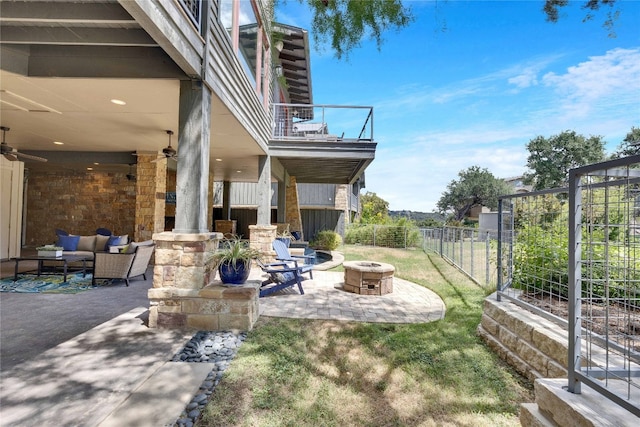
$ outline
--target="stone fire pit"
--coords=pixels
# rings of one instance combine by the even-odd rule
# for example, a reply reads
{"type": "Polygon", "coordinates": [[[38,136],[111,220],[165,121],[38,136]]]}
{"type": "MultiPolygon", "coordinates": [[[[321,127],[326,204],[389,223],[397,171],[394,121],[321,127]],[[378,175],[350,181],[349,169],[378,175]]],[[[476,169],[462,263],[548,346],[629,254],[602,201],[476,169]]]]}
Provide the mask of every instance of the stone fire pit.
{"type": "Polygon", "coordinates": [[[393,292],[393,277],[395,269],[393,265],[383,263],[368,261],[350,261],[342,263],[345,271],[344,280],[344,290],[350,292],[365,295],[384,295],[393,292]]]}

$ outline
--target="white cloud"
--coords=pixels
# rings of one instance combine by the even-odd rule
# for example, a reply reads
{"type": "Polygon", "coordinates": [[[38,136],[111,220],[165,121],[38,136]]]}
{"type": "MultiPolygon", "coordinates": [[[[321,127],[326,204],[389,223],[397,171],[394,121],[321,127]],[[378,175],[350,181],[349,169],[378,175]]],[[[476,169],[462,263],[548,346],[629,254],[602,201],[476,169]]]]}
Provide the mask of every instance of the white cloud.
{"type": "MultiPolygon", "coordinates": [[[[640,49],[614,49],[601,56],[592,56],[586,61],[568,68],[564,74],[550,73],[544,74],[542,81],[545,85],[553,89],[559,97],[562,108],[561,112],[568,118],[578,118],[599,113],[606,114],[612,111],[614,107],[634,105],[638,108],[640,97],[640,49]]],[[[637,118],[639,109],[630,108],[628,112],[637,118]]],[[[617,110],[614,114],[619,114],[621,110],[617,110]]]]}
{"type": "Polygon", "coordinates": [[[518,88],[527,88],[531,86],[534,86],[538,84],[537,75],[537,71],[532,69],[527,69],[522,73],[516,76],[512,77],[508,79],[508,83],[514,85],[518,88]]]}

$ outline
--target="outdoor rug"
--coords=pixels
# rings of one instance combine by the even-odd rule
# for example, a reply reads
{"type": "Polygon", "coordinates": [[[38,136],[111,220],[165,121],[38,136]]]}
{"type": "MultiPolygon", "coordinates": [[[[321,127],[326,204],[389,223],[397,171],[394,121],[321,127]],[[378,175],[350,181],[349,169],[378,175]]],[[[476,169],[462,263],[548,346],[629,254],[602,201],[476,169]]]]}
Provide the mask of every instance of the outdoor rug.
{"type": "Polygon", "coordinates": [[[34,274],[20,274],[17,281],[13,282],[13,276],[6,278],[0,280],[0,292],[38,293],[63,293],[68,294],[80,292],[96,288],[92,286],[92,275],[87,273],[84,278],[81,272],[73,274],[73,273],[67,275],[67,281],[65,282],[62,275],[42,275],[38,276],[34,274]]]}

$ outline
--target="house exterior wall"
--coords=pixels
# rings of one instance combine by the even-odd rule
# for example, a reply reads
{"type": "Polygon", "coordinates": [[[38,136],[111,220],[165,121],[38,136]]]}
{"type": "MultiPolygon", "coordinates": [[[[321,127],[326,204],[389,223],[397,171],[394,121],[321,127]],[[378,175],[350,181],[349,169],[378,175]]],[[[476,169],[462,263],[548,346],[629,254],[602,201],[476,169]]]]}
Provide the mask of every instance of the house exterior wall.
{"type": "Polygon", "coordinates": [[[301,207],[321,207],[341,209],[341,208],[336,197],[338,186],[334,184],[308,184],[303,183],[298,184],[299,202],[301,207]]]}

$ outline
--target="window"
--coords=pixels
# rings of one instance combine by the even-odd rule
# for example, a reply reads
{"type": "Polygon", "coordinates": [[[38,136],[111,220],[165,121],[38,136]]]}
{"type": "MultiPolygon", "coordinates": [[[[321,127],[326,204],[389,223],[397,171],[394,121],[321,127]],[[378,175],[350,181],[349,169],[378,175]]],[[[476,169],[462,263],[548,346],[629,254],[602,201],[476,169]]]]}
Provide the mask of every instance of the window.
{"type": "Polygon", "coordinates": [[[268,54],[269,44],[262,27],[260,17],[255,12],[253,0],[220,0],[219,7],[219,19],[230,38],[234,49],[246,74],[250,80],[259,97],[264,101],[270,76],[268,71],[270,67],[268,54]]]}
{"type": "Polygon", "coordinates": [[[219,19],[223,26],[227,31],[230,37],[232,33],[233,11],[233,7],[232,0],[221,0],[219,6],[219,19]]]}
{"type": "Polygon", "coordinates": [[[252,81],[255,88],[256,80],[257,52],[257,40],[259,29],[256,16],[253,9],[252,2],[248,1],[240,1],[239,30],[239,57],[246,73],[252,81]]]}

